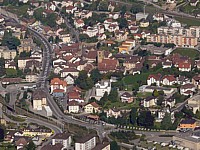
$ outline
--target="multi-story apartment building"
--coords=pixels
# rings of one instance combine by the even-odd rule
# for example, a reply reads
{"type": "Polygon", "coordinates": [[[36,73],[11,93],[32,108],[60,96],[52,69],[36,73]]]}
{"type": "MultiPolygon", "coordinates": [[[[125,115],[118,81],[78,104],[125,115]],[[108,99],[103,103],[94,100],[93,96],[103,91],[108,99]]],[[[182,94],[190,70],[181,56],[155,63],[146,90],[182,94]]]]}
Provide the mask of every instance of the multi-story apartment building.
{"type": "Polygon", "coordinates": [[[16,56],[16,50],[9,50],[7,46],[0,46],[0,58],[8,59],[11,60],[15,58],[16,56]]]}
{"type": "Polygon", "coordinates": [[[64,149],[68,149],[71,145],[72,141],[72,138],[70,134],[66,132],[62,133],[59,133],[55,135],[52,139],[52,145],[54,145],[58,143],[62,144],[64,149]]]}
{"type": "Polygon", "coordinates": [[[162,26],[158,28],[157,29],[158,34],[165,34],[169,35],[167,34],[176,35],[182,35],[188,37],[193,37],[200,38],[200,26],[191,26],[190,28],[178,27],[174,27],[162,26]]]}
{"type": "Polygon", "coordinates": [[[187,37],[182,35],[178,35],[162,34],[153,34],[149,36],[147,36],[147,42],[165,43],[173,43],[178,47],[188,47],[193,48],[197,45],[198,39],[199,38],[193,37],[187,37]]]}
{"type": "Polygon", "coordinates": [[[87,136],[83,138],[76,141],[75,146],[75,150],[92,150],[96,145],[96,136],[92,135],[87,135],[87,136]]]}

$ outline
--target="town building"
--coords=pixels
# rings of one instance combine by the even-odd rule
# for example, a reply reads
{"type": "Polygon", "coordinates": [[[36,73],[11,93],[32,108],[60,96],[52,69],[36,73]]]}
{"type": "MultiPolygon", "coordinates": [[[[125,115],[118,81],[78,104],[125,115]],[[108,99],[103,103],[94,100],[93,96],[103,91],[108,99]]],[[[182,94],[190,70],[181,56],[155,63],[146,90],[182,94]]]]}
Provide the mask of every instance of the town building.
{"type": "Polygon", "coordinates": [[[52,139],[52,145],[56,145],[58,143],[62,144],[64,149],[69,149],[71,146],[72,142],[72,138],[70,133],[65,132],[63,133],[57,133],[52,139]]]}
{"type": "Polygon", "coordinates": [[[88,135],[80,139],[78,139],[75,143],[75,150],[89,150],[93,149],[96,145],[96,140],[97,140],[95,135],[88,135]]]}

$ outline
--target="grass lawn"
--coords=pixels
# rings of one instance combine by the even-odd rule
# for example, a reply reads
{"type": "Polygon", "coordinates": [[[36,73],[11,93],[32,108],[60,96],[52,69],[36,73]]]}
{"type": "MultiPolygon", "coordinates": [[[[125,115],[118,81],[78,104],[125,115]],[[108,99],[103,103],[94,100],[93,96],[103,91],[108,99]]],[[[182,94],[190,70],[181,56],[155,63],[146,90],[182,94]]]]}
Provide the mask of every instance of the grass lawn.
{"type": "Polygon", "coordinates": [[[178,53],[183,56],[187,56],[191,58],[192,59],[194,59],[198,57],[199,56],[199,52],[197,50],[188,48],[178,48],[174,50],[173,53],[178,53]]]}
{"type": "Polygon", "coordinates": [[[193,18],[189,18],[185,19],[184,17],[175,17],[176,20],[184,24],[187,24],[189,26],[200,26],[200,19],[193,18]]]}
{"type": "Polygon", "coordinates": [[[130,75],[123,78],[123,83],[124,81],[125,85],[130,85],[137,84],[138,81],[146,82],[147,79],[149,75],[149,73],[140,73],[142,74],[137,74],[133,76],[134,75],[130,75]]]}
{"type": "Polygon", "coordinates": [[[13,13],[19,16],[26,14],[27,11],[29,7],[29,5],[24,5],[16,7],[18,6],[10,6],[12,5],[8,6],[8,10],[13,13]]]}
{"type": "Polygon", "coordinates": [[[148,92],[141,92],[137,94],[137,97],[141,98],[145,98],[149,96],[152,96],[152,93],[148,92]]]}
{"type": "Polygon", "coordinates": [[[7,116],[7,117],[14,121],[20,122],[24,122],[25,120],[25,119],[18,116],[8,115],[7,116]]]}

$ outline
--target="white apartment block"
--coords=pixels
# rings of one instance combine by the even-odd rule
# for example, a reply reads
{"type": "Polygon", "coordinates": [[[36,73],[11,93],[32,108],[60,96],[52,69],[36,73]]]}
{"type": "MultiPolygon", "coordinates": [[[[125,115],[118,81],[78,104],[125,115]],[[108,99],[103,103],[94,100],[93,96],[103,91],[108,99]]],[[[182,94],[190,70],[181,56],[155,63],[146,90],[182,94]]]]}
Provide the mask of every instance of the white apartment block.
{"type": "Polygon", "coordinates": [[[178,35],[162,34],[152,34],[149,36],[147,36],[147,42],[165,43],[173,43],[178,47],[188,47],[193,48],[198,44],[197,41],[198,43],[198,38],[194,37],[187,37],[182,35],[178,35]]]}
{"type": "Polygon", "coordinates": [[[96,96],[99,97],[103,97],[104,93],[107,92],[109,94],[111,90],[111,85],[110,81],[102,81],[99,83],[95,84],[96,89],[95,93],[96,91],[96,96]]]}
{"type": "Polygon", "coordinates": [[[187,37],[193,37],[200,38],[200,26],[191,26],[190,28],[178,27],[170,27],[162,26],[158,28],[157,29],[158,34],[166,34],[179,35],[183,35],[187,37]]]}
{"type": "Polygon", "coordinates": [[[96,137],[93,135],[87,135],[87,136],[81,139],[77,140],[77,142],[75,144],[75,150],[92,150],[96,145],[96,137]]]}

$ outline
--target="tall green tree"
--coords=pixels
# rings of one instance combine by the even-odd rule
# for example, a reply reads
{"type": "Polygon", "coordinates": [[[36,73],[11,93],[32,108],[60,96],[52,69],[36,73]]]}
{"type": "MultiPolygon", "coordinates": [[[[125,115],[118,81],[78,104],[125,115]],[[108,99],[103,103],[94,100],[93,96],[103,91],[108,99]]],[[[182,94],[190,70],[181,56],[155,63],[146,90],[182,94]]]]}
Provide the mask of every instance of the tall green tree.
{"type": "Polygon", "coordinates": [[[166,113],[161,123],[161,128],[165,130],[169,130],[172,126],[171,116],[170,113],[166,113]]]}
{"type": "Polygon", "coordinates": [[[116,141],[112,141],[110,144],[110,149],[113,150],[120,150],[120,148],[116,141]]]}
{"type": "Polygon", "coordinates": [[[153,127],[154,123],[154,117],[152,116],[150,111],[141,111],[137,119],[137,122],[139,126],[143,126],[149,128],[149,127],[153,127]]]}
{"type": "Polygon", "coordinates": [[[78,78],[75,80],[75,84],[79,87],[83,89],[87,90],[93,87],[94,84],[91,78],[88,77],[87,72],[83,70],[84,71],[80,71],[79,74],[78,78]]]}
{"type": "Polygon", "coordinates": [[[16,77],[17,75],[17,70],[16,70],[12,68],[8,68],[7,67],[6,72],[7,77],[16,77]]]}
{"type": "Polygon", "coordinates": [[[15,49],[17,49],[17,45],[18,46],[21,44],[19,39],[11,35],[13,34],[10,32],[6,32],[8,31],[4,32],[4,36],[3,36],[1,44],[4,46],[7,46],[10,50],[15,49]]]}
{"type": "Polygon", "coordinates": [[[98,69],[93,69],[91,72],[91,76],[90,76],[94,83],[96,83],[102,79],[102,76],[98,69]]]}
{"type": "Polygon", "coordinates": [[[34,141],[30,141],[28,145],[26,147],[27,150],[36,150],[36,147],[34,143],[32,142],[34,141]]]}
{"type": "Polygon", "coordinates": [[[115,102],[119,100],[118,92],[117,88],[112,88],[109,95],[108,94],[108,99],[113,102],[115,102]]]}
{"type": "Polygon", "coordinates": [[[98,100],[98,103],[99,105],[104,106],[105,104],[108,100],[108,93],[106,91],[103,96],[100,100],[99,102],[98,100]]]}
{"type": "Polygon", "coordinates": [[[137,121],[137,108],[133,107],[131,110],[130,115],[130,123],[133,125],[135,125],[137,121]]]}

